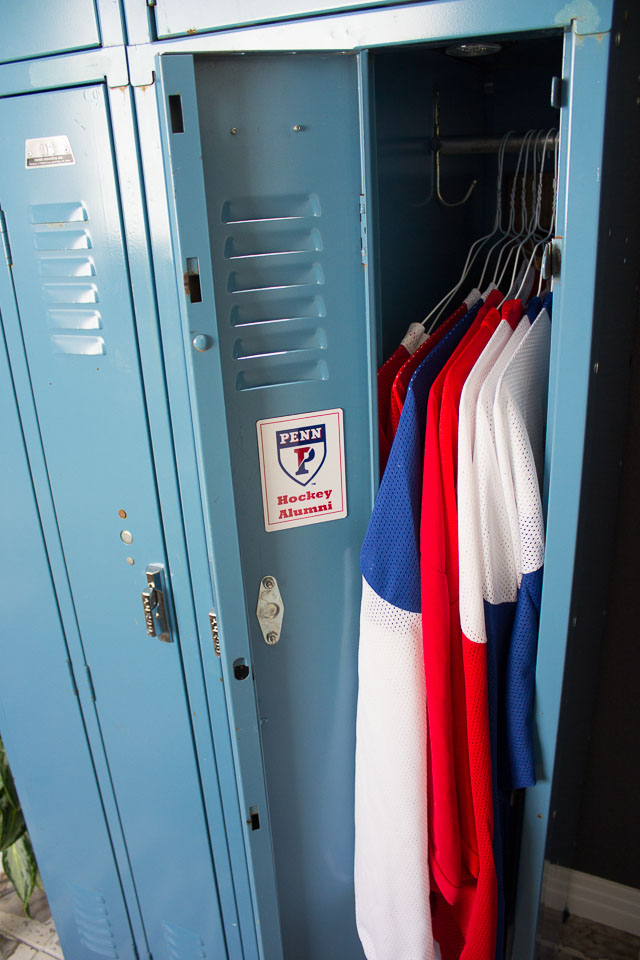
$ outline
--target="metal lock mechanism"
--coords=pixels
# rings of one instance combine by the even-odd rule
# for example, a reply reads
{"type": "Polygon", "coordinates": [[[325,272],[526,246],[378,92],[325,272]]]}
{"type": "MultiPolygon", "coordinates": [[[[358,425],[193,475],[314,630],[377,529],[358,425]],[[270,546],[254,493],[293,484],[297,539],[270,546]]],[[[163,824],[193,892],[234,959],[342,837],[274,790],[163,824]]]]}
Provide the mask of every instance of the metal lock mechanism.
{"type": "Polygon", "coordinates": [[[541,267],[542,276],[544,280],[559,278],[561,270],[562,244],[561,238],[554,238],[546,243],[543,249],[541,267]]]}
{"type": "Polygon", "coordinates": [[[152,637],[156,637],[165,642],[171,642],[166,613],[164,586],[164,567],[159,564],[149,564],[145,570],[148,586],[147,590],[142,591],[142,600],[147,634],[152,637]]]}
{"type": "Polygon", "coordinates": [[[279,641],[281,632],[284,612],[284,606],[275,577],[267,575],[262,578],[260,585],[257,608],[257,617],[265,642],[269,645],[274,645],[279,641]]]}

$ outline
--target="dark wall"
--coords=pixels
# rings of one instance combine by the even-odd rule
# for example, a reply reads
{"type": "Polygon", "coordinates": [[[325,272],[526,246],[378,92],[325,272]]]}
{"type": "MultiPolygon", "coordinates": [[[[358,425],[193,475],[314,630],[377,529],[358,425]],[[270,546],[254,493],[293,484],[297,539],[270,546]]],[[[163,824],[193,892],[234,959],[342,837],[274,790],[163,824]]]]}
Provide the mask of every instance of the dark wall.
{"type": "Polygon", "coordinates": [[[619,30],[625,41],[611,46],[598,230],[599,269],[596,276],[591,363],[580,512],[561,707],[552,784],[551,815],[547,837],[548,860],[623,883],[640,886],[637,810],[640,788],[636,690],[640,655],[634,651],[634,601],[640,592],[634,578],[638,518],[634,501],[640,469],[638,441],[638,403],[640,392],[640,343],[637,308],[640,255],[640,179],[629,172],[640,170],[640,125],[635,114],[640,50],[640,19],[625,17],[626,3],[616,7],[613,33],[619,30]]]}
{"type": "Polygon", "coordinates": [[[606,625],[600,665],[598,691],[584,787],[582,814],[572,866],[576,869],[640,889],[640,634],[636,604],[640,602],[640,581],[638,575],[638,562],[640,543],[640,330],[637,324],[632,366],[632,378],[616,531],[616,545],[608,599],[606,625]]]}

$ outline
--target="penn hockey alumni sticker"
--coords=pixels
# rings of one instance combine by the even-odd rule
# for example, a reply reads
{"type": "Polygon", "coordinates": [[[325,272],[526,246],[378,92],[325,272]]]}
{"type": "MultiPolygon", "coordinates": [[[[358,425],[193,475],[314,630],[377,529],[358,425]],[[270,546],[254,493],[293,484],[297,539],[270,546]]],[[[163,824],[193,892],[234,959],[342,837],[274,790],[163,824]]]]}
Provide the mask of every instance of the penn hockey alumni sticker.
{"type": "Polygon", "coordinates": [[[344,450],[343,410],[336,409],[257,421],[257,431],[265,527],[267,532],[342,518],[347,515],[344,450]]]}

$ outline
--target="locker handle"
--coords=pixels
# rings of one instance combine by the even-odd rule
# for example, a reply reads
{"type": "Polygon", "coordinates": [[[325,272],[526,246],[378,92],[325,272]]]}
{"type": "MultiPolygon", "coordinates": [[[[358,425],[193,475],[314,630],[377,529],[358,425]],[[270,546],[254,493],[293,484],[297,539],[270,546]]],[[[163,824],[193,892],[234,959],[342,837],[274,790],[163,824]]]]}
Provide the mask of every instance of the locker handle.
{"type": "Polygon", "coordinates": [[[147,634],[152,637],[157,637],[160,641],[171,642],[167,621],[164,585],[164,569],[162,564],[151,564],[146,567],[145,572],[149,589],[143,590],[141,594],[147,634]]]}

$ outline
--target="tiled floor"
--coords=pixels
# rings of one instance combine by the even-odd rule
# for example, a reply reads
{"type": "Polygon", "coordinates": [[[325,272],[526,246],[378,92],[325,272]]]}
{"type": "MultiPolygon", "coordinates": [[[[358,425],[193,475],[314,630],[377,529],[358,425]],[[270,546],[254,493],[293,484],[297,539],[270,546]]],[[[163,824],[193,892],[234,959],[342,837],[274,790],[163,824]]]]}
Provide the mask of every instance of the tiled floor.
{"type": "Polygon", "coordinates": [[[562,913],[542,907],[539,921],[537,943],[537,960],[640,960],[640,938],[614,928],[577,917],[570,916],[563,922],[562,913]]]}
{"type": "Polygon", "coordinates": [[[21,903],[4,873],[0,869],[0,960],[58,960],[63,960],[62,954],[45,895],[40,890],[36,890],[31,900],[30,907],[31,918],[26,917],[21,903]]]}

